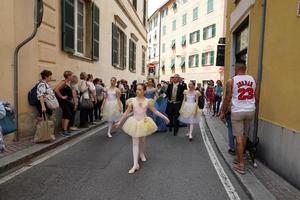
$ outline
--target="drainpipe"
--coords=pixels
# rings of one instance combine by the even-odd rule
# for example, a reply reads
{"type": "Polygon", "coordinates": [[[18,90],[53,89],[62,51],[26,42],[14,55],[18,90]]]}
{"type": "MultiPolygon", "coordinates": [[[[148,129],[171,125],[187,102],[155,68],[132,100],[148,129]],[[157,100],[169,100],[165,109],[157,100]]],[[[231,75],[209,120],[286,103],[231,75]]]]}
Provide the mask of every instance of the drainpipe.
{"type": "Polygon", "coordinates": [[[35,0],[34,15],[34,28],[32,34],[17,46],[14,51],[14,65],[13,63],[14,71],[14,103],[16,115],[15,114],[16,126],[16,130],[15,135],[16,133],[15,141],[19,141],[19,116],[18,118],[19,113],[18,98],[19,100],[18,83],[18,57],[20,49],[26,44],[34,38],[37,32],[38,23],[37,22],[37,11],[38,13],[37,6],[38,0],[35,0]]]}
{"type": "MultiPolygon", "coordinates": [[[[262,5],[261,3],[262,9],[262,14],[260,32],[259,49],[258,64],[257,79],[258,85],[257,85],[259,93],[259,97],[260,99],[260,95],[262,80],[263,66],[264,50],[265,32],[266,16],[266,12],[267,0],[262,0],[262,5]]],[[[253,141],[256,142],[258,133],[259,115],[259,105],[258,105],[256,110],[254,124],[254,130],[253,141]]]]}

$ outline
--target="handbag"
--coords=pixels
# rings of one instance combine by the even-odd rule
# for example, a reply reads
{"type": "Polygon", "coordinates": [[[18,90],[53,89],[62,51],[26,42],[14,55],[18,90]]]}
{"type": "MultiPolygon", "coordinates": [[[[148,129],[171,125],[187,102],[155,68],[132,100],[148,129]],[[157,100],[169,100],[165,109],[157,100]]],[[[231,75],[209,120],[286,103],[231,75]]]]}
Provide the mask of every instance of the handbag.
{"type": "Polygon", "coordinates": [[[91,109],[95,106],[94,105],[91,99],[89,98],[90,99],[81,98],[80,105],[81,108],[84,109],[91,109]]]}
{"type": "Polygon", "coordinates": [[[16,124],[14,119],[13,114],[12,114],[8,112],[6,112],[6,116],[2,119],[0,121],[0,125],[2,129],[2,131],[4,135],[10,133],[15,132],[16,130],[16,124]]]}
{"type": "Polygon", "coordinates": [[[45,97],[45,101],[47,106],[50,110],[55,110],[59,108],[59,103],[55,95],[50,93],[49,95],[48,93],[45,97]]]}
{"type": "Polygon", "coordinates": [[[36,131],[34,137],[34,142],[37,143],[43,142],[47,142],[55,140],[54,129],[54,122],[46,118],[45,114],[43,114],[42,121],[39,123],[38,123],[36,131]]]}

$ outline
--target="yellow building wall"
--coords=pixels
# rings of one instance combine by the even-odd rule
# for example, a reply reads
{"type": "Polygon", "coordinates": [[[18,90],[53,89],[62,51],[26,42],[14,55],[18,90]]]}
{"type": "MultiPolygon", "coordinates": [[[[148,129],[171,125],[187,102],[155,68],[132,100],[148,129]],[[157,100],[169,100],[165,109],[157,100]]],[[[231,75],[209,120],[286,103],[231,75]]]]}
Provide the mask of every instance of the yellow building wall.
{"type": "MultiPolygon", "coordinates": [[[[293,131],[300,132],[300,108],[298,104],[300,97],[300,90],[297,81],[300,76],[300,70],[299,66],[300,60],[299,52],[300,48],[300,17],[296,17],[297,0],[288,2],[278,1],[268,1],[267,8],[264,54],[263,69],[263,77],[261,90],[260,107],[260,111],[259,118],[293,131]]],[[[236,7],[233,1],[228,1],[227,14],[227,25],[225,63],[225,81],[230,77],[231,59],[232,33],[245,18],[249,14],[249,32],[248,61],[248,73],[253,76],[257,77],[258,60],[261,16],[261,0],[256,0],[255,3],[236,24],[231,30],[230,27],[230,18],[231,14],[236,7]]]]}
{"type": "Polygon", "coordinates": [[[300,133],[300,109],[299,105],[300,95],[300,88],[298,83],[300,76],[300,17],[296,16],[297,1],[296,0],[285,2],[277,0],[267,4],[266,29],[265,40],[264,63],[263,81],[262,84],[260,117],[275,124],[300,133]]]}

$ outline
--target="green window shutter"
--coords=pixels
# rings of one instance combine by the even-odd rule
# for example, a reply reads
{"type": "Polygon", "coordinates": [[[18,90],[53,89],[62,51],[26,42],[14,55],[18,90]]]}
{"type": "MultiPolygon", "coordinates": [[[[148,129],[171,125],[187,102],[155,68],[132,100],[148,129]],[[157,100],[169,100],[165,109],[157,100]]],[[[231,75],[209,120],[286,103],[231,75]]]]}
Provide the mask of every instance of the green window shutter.
{"type": "Polygon", "coordinates": [[[124,52],[123,63],[123,67],[121,67],[125,69],[127,65],[126,66],[127,62],[127,36],[124,34],[123,33],[124,39],[124,52]]]}
{"type": "Polygon", "coordinates": [[[114,23],[113,23],[112,24],[112,65],[116,66],[117,65],[120,63],[118,61],[119,51],[118,49],[119,45],[118,28],[114,23]]]}
{"type": "Polygon", "coordinates": [[[189,67],[194,67],[192,66],[193,58],[192,56],[191,56],[189,56],[189,67]]]}
{"type": "Polygon", "coordinates": [[[75,10],[74,5],[74,0],[63,0],[61,1],[62,3],[62,50],[69,53],[74,53],[75,51],[75,25],[74,14],[75,10]]]}
{"type": "Polygon", "coordinates": [[[216,24],[213,24],[212,27],[212,37],[215,37],[216,35],[216,24]]]}
{"type": "Polygon", "coordinates": [[[198,30],[197,33],[197,42],[201,41],[200,40],[200,30],[198,30]]]}
{"type": "Polygon", "coordinates": [[[202,66],[206,65],[205,64],[205,53],[202,53],[202,66]]]}
{"type": "Polygon", "coordinates": [[[132,46],[132,41],[130,38],[129,43],[129,69],[131,72],[133,65],[132,57],[133,53],[132,46]]]}
{"type": "Polygon", "coordinates": [[[206,28],[204,28],[203,31],[203,40],[206,40],[207,34],[206,28]]]}
{"type": "Polygon", "coordinates": [[[196,65],[198,68],[199,64],[199,54],[196,54],[195,58],[196,56],[195,60],[196,58],[196,65]]]}
{"type": "Polygon", "coordinates": [[[190,33],[190,44],[192,44],[192,39],[193,33],[190,33]]]}
{"type": "Polygon", "coordinates": [[[133,71],[137,70],[136,69],[136,45],[137,44],[133,43],[133,71]]]}
{"type": "Polygon", "coordinates": [[[99,43],[100,37],[99,39],[99,34],[100,24],[99,26],[100,11],[98,7],[93,3],[92,10],[93,15],[92,26],[92,56],[93,60],[99,60],[99,43]]]}
{"type": "Polygon", "coordinates": [[[214,51],[210,52],[210,64],[213,65],[214,65],[214,51]]]}

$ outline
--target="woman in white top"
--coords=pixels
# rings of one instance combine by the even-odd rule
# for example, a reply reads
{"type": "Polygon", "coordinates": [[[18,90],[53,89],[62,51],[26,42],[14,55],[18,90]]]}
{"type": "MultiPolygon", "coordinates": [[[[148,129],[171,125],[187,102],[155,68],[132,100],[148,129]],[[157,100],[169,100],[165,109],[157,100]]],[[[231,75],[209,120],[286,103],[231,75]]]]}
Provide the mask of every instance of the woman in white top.
{"type": "Polygon", "coordinates": [[[107,121],[109,124],[108,133],[107,131],[107,135],[110,139],[112,137],[111,132],[113,125],[120,117],[122,114],[123,108],[122,103],[120,98],[121,94],[120,90],[116,87],[116,78],[114,77],[112,78],[111,79],[111,85],[105,92],[104,102],[103,102],[101,110],[102,110],[102,115],[105,121],[107,121]]]}
{"type": "Polygon", "coordinates": [[[39,117],[42,117],[42,113],[46,113],[48,116],[49,118],[52,114],[52,110],[48,108],[45,102],[45,99],[46,95],[52,93],[50,94],[54,95],[54,93],[52,89],[49,85],[48,83],[52,80],[52,72],[48,70],[43,70],[41,73],[41,78],[42,78],[37,85],[37,97],[39,101],[39,102],[36,106],[37,109],[39,113],[39,117]]]}
{"type": "MultiPolygon", "coordinates": [[[[93,82],[93,76],[90,74],[88,74],[87,77],[87,83],[89,86],[89,88],[90,96],[93,102],[95,108],[95,105],[97,101],[96,94],[96,90],[95,86],[93,82]]],[[[92,124],[93,124],[94,120],[93,115],[94,117],[94,108],[92,108],[88,110],[88,115],[89,123],[92,124]]]]}
{"type": "MultiPolygon", "coordinates": [[[[87,80],[87,74],[84,72],[83,71],[80,75],[80,81],[78,87],[79,87],[80,95],[80,100],[85,99],[90,99],[89,91],[89,87],[90,87],[86,80],[87,80]]],[[[83,128],[87,128],[88,126],[88,109],[87,109],[80,107],[80,127],[83,128]]]]}

